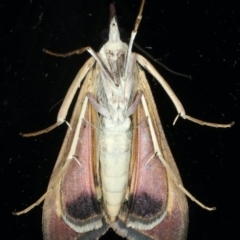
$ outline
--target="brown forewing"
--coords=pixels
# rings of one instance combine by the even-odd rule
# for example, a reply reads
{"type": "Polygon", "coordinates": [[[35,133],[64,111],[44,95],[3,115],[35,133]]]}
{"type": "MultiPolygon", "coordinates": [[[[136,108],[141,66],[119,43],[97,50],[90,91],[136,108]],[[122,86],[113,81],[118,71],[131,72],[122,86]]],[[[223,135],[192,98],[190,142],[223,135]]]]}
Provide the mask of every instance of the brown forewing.
{"type": "Polygon", "coordinates": [[[90,239],[99,238],[108,228],[105,222],[102,218],[102,213],[99,205],[97,201],[97,196],[95,183],[96,159],[95,151],[96,135],[96,129],[92,128],[96,125],[97,118],[96,113],[89,102],[84,113],[84,119],[79,132],[75,132],[77,124],[80,120],[78,115],[83,111],[82,106],[88,92],[94,93],[94,81],[97,69],[93,68],[88,74],[81,89],[80,93],[73,112],[70,124],[73,130],[68,129],[67,133],[52,174],[43,208],[43,234],[45,240],[90,239]],[[92,227],[96,221],[101,221],[103,225],[97,230],[89,231],[86,233],[78,233],[68,226],[64,220],[63,216],[75,227],[92,227]],[[74,134],[78,135],[77,145],[75,151],[75,158],[68,159],[70,149],[73,143],[74,134]]]}
{"type": "Polygon", "coordinates": [[[167,161],[177,179],[181,184],[181,179],[177,168],[166,140],[160,121],[154,100],[144,73],[141,69],[138,69],[138,81],[137,90],[142,91],[147,103],[150,116],[146,116],[142,103],[140,104],[133,116],[134,130],[132,164],[131,189],[130,187],[129,203],[127,207],[129,215],[114,225],[114,229],[120,234],[130,239],[137,239],[141,238],[145,239],[164,240],[181,240],[186,239],[188,224],[188,208],[186,198],[184,194],[172,180],[171,176],[162,164],[160,159],[155,155],[151,134],[149,129],[147,117],[151,117],[154,129],[163,158],[167,161]],[[161,219],[159,224],[149,230],[141,230],[146,225],[146,229],[155,221],[161,219]],[[135,228],[127,228],[128,224],[132,224],[136,226],[135,228]]]}

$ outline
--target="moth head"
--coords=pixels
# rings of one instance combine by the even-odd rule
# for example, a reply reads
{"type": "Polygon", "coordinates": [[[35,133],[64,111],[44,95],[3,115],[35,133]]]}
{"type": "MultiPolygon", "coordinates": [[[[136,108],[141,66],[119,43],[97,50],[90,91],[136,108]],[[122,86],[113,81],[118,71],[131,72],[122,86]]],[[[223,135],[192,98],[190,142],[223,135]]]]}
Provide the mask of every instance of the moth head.
{"type": "Polygon", "coordinates": [[[109,34],[109,40],[107,41],[114,43],[121,41],[120,38],[120,34],[118,26],[116,12],[114,4],[111,4],[110,7],[110,17],[109,34]]]}

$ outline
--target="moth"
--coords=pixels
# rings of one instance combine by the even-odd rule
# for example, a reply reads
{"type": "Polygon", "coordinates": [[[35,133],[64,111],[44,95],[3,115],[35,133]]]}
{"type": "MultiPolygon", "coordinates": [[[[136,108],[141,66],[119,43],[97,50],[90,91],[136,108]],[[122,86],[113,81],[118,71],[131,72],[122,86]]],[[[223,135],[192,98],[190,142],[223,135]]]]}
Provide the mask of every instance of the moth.
{"type": "Polygon", "coordinates": [[[214,127],[229,127],[233,124],[219,124],[204,122],[186,115],[183,106],[167,83],[147,59],[136,53],[132,53],[132,47],[142,16],[144,0],[142,1],[138,16],[128,45],[121,41],[116,15],[115,6],[110,4],[110,13],[109,38],[97,54],[91,47],[82,48],[66,54],[58,54],[45,50],[49,54],[63,57],[88,51],[91,55],[78,73],[69,89],[58,114],[57,121],[54,125],[44,130],[23,136],[34,136],[51,130],[64,122],[70,105],[78,88],[80,88],[79,94],[66,135],[52,174],[47,191],[37,202],[25,210],[16,214],[23,214],[44,200],[42,224],[44,240],[98,239],[110,228],[123,237],[134,240],[142,239],[169,240],[179,240],[186,239],[188,226],[188,207],[186,197],[187,196],[204,208],[210,210],[215,209],[207,207],[197,200],[184,188],[176,165],[166,140],[151,91],[143,69],[147,70],[163,87],[175,105],[179,116],[202,125],[206,125],[214,127]]]}

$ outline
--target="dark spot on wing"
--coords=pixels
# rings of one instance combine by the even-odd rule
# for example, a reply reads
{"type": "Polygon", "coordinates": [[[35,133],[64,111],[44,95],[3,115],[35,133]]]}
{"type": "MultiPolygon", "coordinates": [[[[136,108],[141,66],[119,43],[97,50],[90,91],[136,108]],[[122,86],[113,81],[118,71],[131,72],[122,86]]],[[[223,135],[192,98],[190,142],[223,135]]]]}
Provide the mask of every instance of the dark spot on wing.
{"type": "Polygon", "coordinates": [[[98,203],[96,199],[93,195],[85,194],[84,193],[74,201],[72,201],[66,204],[67,214],[76,219],[83,220],[87,219],[94,215],[99,214],[100,210],[98,203]]]}
{"type": "Polygon", "coordinates": [[[161,201],[157,201],[152,198],[146,193],[140,193],[142,194],[130,198],[131,213],[140,217],[147,218],[151,217],[157,214],[161,211],[162,206],[162,202],[161,201]]]}

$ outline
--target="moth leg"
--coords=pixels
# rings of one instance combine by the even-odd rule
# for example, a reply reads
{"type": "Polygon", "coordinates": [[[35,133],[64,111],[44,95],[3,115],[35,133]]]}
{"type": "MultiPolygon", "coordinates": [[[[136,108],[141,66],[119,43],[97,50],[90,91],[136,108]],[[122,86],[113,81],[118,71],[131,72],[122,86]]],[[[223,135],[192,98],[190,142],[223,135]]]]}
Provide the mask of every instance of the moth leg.
{"type": "Polygon", "coordinates": [[[55,53],[50,51],[46,49],[43,49],[44,52],[51,55],[58,57],[67,57],[76,54],[81,54],[86,51],[88,51],[97,62],[99,65],[104,74],[110,81],[114,81],[115,84],[117,84],[117,82],[115,82],[113,77],[111,73],[109,71],[105,66],[103,62],[96,52],[89,46],[85,47],[71,51],[67,53],[55,53]]]}
{"type": "Polygon", "coordinates": [[[87,96],[89,100],[98,113],[99,113],[109,119],[111,119],[111,115],[109,111],[100,104],[97,101],[89,92],[87,95],[87,96]]]}
{"type": "Polygon", "coordinates": [[[233,122],[229,123],[231,124],[219,124],[215,123],[207,122],[194,118],[190,116],[186,115],[184,108],[179,100],[171,88],[165,80],[157,71],[151,63],[146,59],[140,55],[138,54],[136,54],[136,58],[140,65],[144,67],[162,86],[169,96],[173,102],[177,110],[178,114],[177,118],[174,120],[174,124],[179,116],[183,118],[201,125],[204,125],[212,127],[221,128],[226,128],[230,127],[235,123],[233,122]]]}
{"type": "MultiPolygon", "coordinates": [[[[110,119],[112,118],[112,117],[109,111],[100,104],[97,101],[89,92],[87,95],[87,96],[89,100],[93,106],[97,111],[97,112],[106,117],[110,119]]],[[[134,101],[130,107],[128,109],[126,113],[126,118],[133,114],[134,112],[137,108],[140,102],[141,102],[142,92],[139,92],[136,97],[134,101]]]]}
{"type": "Polygon", "coordinates": [[[158,144],[157,137],[154,130],[153,125],[147,105],[144,95],[143,95],[141,99],[144,110],[147,118],[152,138],[155,154],[157,155],[166,169],[170,175],[175,184],[193,201],[197,203],[198,205],[207,210],[211,211],[217,209],[214,207],[208,207],[203,204],[199,201],[189,192],[188,192],[178,180],[171,168],[164,158],[161,152],[160,148],[158,144]]]}
{"type": "Polygon", "coordinates": [[[41,196],[37,201],[25,209],[21,211],[11,213],[14,215],[18,215],[17,216],[24,214],[28,212],[36,206],[37,206],[42,202],[43,202],[47,194],[47,192],[41,196]]]}
{"type": "Polygon", "coordinates": [[[132,44],[137,48],[143,53],[145,53],[143,54],[149,58],[147,59],[150,59],[157,64],[164,68],[171,73],[175,75],[190,79],[191,81],[192,79],[193,78],[189,75],[178,72],[175,71],[171,69],[161,62],[159,61],[150,54],[144,49],[141,47],[135,42],[132,44]]]}
{"type": "MultiPolygon", "coordinates": [[[[234,122],[232,122],[228,124],[222,124],[216,123],[206,122],[199,119],[194,118],[188,115],[185,115],[183,118],[198,124],[204,126],[206,126],[218,128],[229,128],[233,126],[234,124],[234,122]]],[[[179,114],[178,114],[175,119],[173,123],[174,126],[179,116],[179,114]]]]}
{"type": "Polygon", "coordinates": [[[140,102],[141,102],[141,98],[143,94],[142,94],[141,90],[137,95],[134,101],[130,107],[128,109],[126,113],[126,118],[133,114],[137,108],[140,102]]]}
{"type": "Polygon", "coordinates": [[[65,123],[65,119],[68,112],[69,107],[72,102],[74,96],[78,88],[80,87],[83,80],[92,68],[95,62],[95,58],[91,58],[87,60],[83,66],[79,71],[71,85],[65,97],[57,116],[57,122],[55,123],[51,126],[45,129],[38,131],[30,133],[28,133],[20,134],[24,137],[30,137],[46,133],[52,130],[63,123],[64,121],[65,123]]]}

